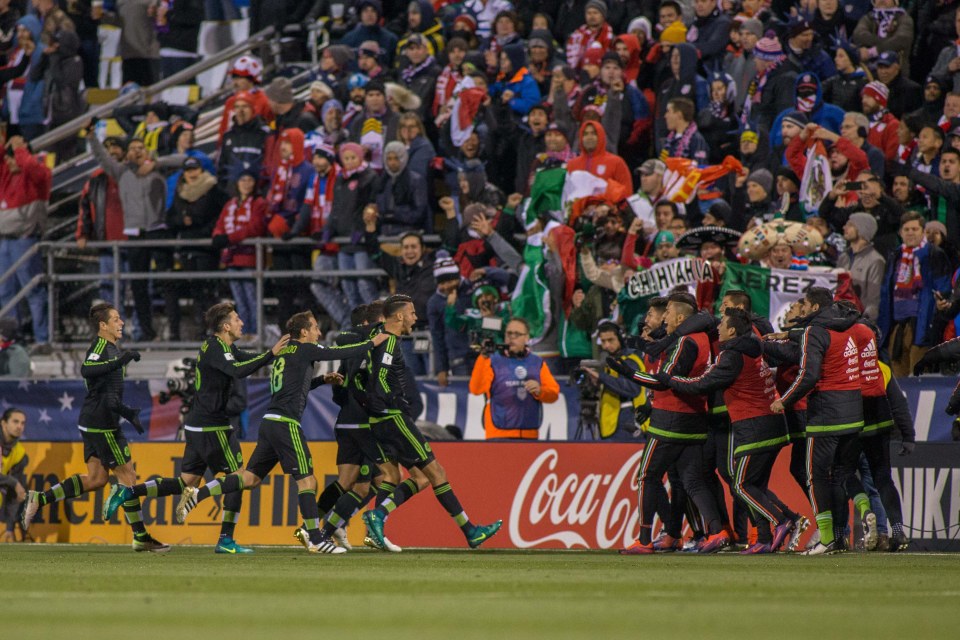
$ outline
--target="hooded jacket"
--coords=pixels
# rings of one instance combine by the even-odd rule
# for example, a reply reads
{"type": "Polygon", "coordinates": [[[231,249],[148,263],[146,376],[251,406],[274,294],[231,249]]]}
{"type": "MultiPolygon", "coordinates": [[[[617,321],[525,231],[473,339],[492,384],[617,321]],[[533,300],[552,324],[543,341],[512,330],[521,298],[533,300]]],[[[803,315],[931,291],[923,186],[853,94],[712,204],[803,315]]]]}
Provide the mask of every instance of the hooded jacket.
{"type": "Polygon", "coordinates": [[[421,21],[418,27],[399,39],[396,50],[396,57],[400,58],[401,53],[409,37],[414,33],[422,35],[426,40],[426,45],[430,55],[437,57],[445,47],[445,42],[443,32],[443,25],[436,17],[432,3],[428,0],[416,0],[421,16],[421,21]]]}
{"type": "Polygon", "coordinates": [[[717,8],[707,17],[697,16],[687,32],[688,43],[695,44],[701,55],[704,68],[709,72],[722,60],[729,37],[732,18],[717,8]]]}
{"type": "MultiPolygon", "coordinates": [[[[36,47],[29,64],[25,82],[22,87],[23,92],[18,112],[18,124],[35,125],[43,124],[46,114],[44,107],[44,86],[41,63],[42,61],[41,26],[40,22],[35,15],[26,15],[17,21],[17,26],[23,26],[29,30],[36,47]]],[[[8,100],[4,100],[3,110],[5,114],[9,112],[8,100]]]]}
{"type": "Polygon", "coordinates": [[[269,128],[259,116],[255,116],[248,123],[241,125],[236,123],[223,135],[217,166],[217,175],[220,187],[225,189],[237,180],[243,171],[251,171],[258,175],[260,174],[264,145],[270,133],[269,128]]]}
{"type": "Polygon", "coordinates": [[[571,159],[567,164],[568,173],[575,171],[586,171],[605,180],[614,180],[626,187],[627,191],[632,193],[634,189],[631,174],[624,160],[619,156],[606,151],[607,140],[605,130],[599,122],[593,121],[586,121],[581,124],[578,134],[578,146],[581,150],[581,154],[571,159]],[[597,145],[593,152],[587,152],[583,150],[583,132],[587,126],[594,126],[598,138],[597,145]]]}
{"type": "Polygon", "coordinates": [[[627,47],[629,54],[627,62],[624,68],[624,79],[626,83],[636,83],[640,74],[642,66],[641,55],[641,48],[637,36],[633,34],[623,34],[616,37],[614,41],[614,46],[617,42],[621,42],[627,47]]]}
{"type": "Polygon", "coordinates": [[[532,107],[540,102],[541,96],[539,88],[535,79],[526,66],[526,56],[524,46],[518,43],[509,45],[502,50],[510,60],[512,69],[508,77],[499,78],[489,89],[490,95],[496,99],[507,90],[511,91],[514,95],[508,103],[512,111],[521,116],[527,115],[532,107]]]}
{"type": "Polygon", "coordinates": [[[698,57],[697,50],[692,44],[679,44],[674,47],[680,52],[680,63],[679,78],[670,74],[657,92],[656,107],[656,117],[654,125],[655,140],[660,141],[668,134],[664,117],[667,104],[673,98],[685,97],[693,101],[698,112],[707,106],[709,99],[709,87],[705,79],[697,74],[698,57]]]}
{"type": "Polygon", "coordinates": [[[834,304],[803,320],[806,326],[790,331],[791,340],[799,342],[799,369],[796,380],[781,396],[784,407],[791,407],[807,395],[807,437],[846,435],[859,432],[863,426],[863,411],[861,389],[859,351],[852,329],[860,316],[857,311],[834,304]]]}
{"type": "Polygon", "coordinates": [[[221,252],[220,262],[227,267],[251,268],[256,266],[255,246],[238,244],[246,239],[266,236],[266,202],[263,197],[251,196],[242,201],[237,197],[230,200],[224,205],[213,231],[213,235],[228,235],[229,246],[221,252]]]}
{"type": "Polygon", "coordinates": [[[271,175],[271,183],[267,190],[267,202],[268,210],[271,215],[279,215],[283,217],[289,228],[294,225],[314,173],[311,163],[306,160],[304,150],[304,133],[296,128],[283,130],[278,137],[278,154],[277,158],[278,162],[271,175]],[[282,141],[289,141],[292,147],[293,155],[288,165],[284,167],[279,155],[279,146],[282,141]],[[288,171],[289,175],[285,177],[286,182],[284,191],[280,200],[270,198],[278,196],[273,192],[278,180],[282,180],[281,171],[288,171]]]}
{"type": "Polygon", "coordinates": [[[411,170],[408,165],[408,154],[402,143],[392,142],[387,145],[387,151],[397,151],[402,166],[395,174],[390,172],[385,163],[384,172],[378,177],[375,190],[378,209],[381,213],[381,222],[392,227],[403,227],[408,230],[420,229],[432,233],[427,202],[427,182],[423,176],[411,170]]]}
{"type": "MultiPolygon", "coordinates": [[[[816,85],[815,102],[813,109],[806,115],[809,120],[839,135],[840,125],[845,115],[843,109],[835,105],[824,102],[821,82],[817,75],[812,73],[803,73],[797,76],[794,86],[794,99],[797,100],[797,88],[803,83],[812,82],[816,85]]],[[[779,112],[770,130],[770,139],[772,148],[777,148],[783,144],[781,125],[784,117],[799,107],[794,106],[779,112]]]]}
{"type": "Polygon", "coordinates": [[[783,417],[770,411],[770,405],[780,397],[775,386],[774,373],[764,362],[762,344],[757,336],[752,333],[736,337],[720,344],[717,360],[700,377],[673,377],[666,373],[659,373],[654,376],[663,384],[674,391],[694,395],[708,394],[722,389],[723,399],[730,416],[733,438],[733,457],[739,458],[745,455],[777,450],[788,442],[787,430],[783,417]]]}

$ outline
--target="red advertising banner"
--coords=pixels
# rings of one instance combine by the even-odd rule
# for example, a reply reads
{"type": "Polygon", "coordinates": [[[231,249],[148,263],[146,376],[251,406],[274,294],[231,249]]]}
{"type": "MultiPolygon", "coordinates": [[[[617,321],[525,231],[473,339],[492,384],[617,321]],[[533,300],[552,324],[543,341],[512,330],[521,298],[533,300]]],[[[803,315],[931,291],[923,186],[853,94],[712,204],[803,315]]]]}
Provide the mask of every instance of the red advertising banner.
{"type": "MultiPolygon", "coordinates": [[[[642,445],[621,444],[501,443],[492,442],[481,445],[466,443],[431,443],[433,448],[466,512],[473,521],[485,524],[501,518],[504,522],[501,532],[485,546],[504,548],[609,549],[624,547],[637,537],[637,473],[643,449],[642,445]]],[[[453,522],[442,522],[448,517],[435,499],[429,494],[416,496],[391,515],[386,526],[386,535],[399,546],[436,547],[464,546],[463,536],[453,522]]],[[[780,452],[770,485],[781,499],[797,512],[811,517],[808,499],[789,473],[789,447],[780,452]]]]}

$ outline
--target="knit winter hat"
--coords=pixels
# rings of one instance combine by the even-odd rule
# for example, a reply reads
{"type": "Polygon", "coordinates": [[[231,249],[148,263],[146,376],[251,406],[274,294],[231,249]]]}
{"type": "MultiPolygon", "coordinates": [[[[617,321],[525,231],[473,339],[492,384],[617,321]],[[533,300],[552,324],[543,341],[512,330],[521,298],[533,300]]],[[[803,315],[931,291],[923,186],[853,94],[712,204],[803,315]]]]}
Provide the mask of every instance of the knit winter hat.
{"type": "Polygon", "coordinates": [[[755,18],[750,18],[742,22],[739,29],[741,32],[746,31],[755,35],[758,39],[763,37],[763,23],[759,20],[755,18]]]}
{"type": "Polygon", "coordinates": [[[853,43],[845,39],[844,39],[837,42],[837,47],[844,50],[844,51],[850,60],[853,66],[856,67],[860,65],[861,61],[859,50],[853,43]]]}
{"type": "Polygon", "coordinates": [[[682,21],[678,20],[664,29],[660,36],[660,42],[662,43],[677,44],[686,43],[687,28],[682,21]]]}
{"type": "Polygon", "coordinates": [[[641,16],[632,20],[629,24],[626,33],[633,33],[638,30],[643,31],[646,36],[646,40],[649,41],[652,39],[652,29],[650,21],[645,17],[641,16]]]}
{"type": "Polygon", "coordinates": [[[772,192],[773,184],[773,177],[769,170],[765,169],[759,169],[749,174],[747,182],[753,182],[763,188],[768,195],[772,192]]]}
{"type": "Polygon", "coordinates": [[[867,242],[871,242],[875,236],[878,226],[876,219],[871,214],[864,212],[857,212],[850,215],[848,220],[857,230],[858,235],[867,242]]]}
{"type": "Polygon", "coordinates": [[[788,122],[802,128],[806,127],[809,122],[809,120],[805,114],[798,110],[794,110],[789,112],[783,117],[782,122],[788,122]]]}
{"type": "Polygon", "coordinates": [[[812,30],[810,23],[804,17],[797,17],[789,19],[788,26],[788,38],[794,38],[807,31],[812,30]]]}
{"type": "Polygon", "coordinates": [[[931,230],[938,231],[943,237],[945,240],[947,237],[947,229],[944,223],[934,220],[927,223],[924,228],[925,232],[931,230]]]}
{"type": "Polygon", "coordinates": [[[873,81],[864,86],[861,92],[861,96],[869,95],[873,98],[883,107],[887,106],[889,95],[889,90],[887,86],[881,82],[877,81],[873,81]]]}
{"type": "Polygon", "coordinates": [[[794,171],[790,168],[786,166],[782,166],[777,170],[776,177],[783,177],[788,180],[792,182],[799,187],[801,183],[800,179],[794,171]]]}
{"type": "Polygon", "coordinates": [[[598,10],[604,17],[606,20],[608,13],[608,8],[606,2],[603,0],[588,0],[585,6],[585,10],[591,8],[598,10]]]}
{"type": "Polygon", "coordinates": [[[768,32],[765,36],[758,41],[754,49],[754,54],[756,58],[764,61],[773,62],[780,60],[783,56],[783,50],[780,42],[772,32],[768,32]]]}
{"type": "Polygon", "coordinates": [[[349,47],[345,45],[330,45],[325,50],[335,62],[338,67],[343,68],[348,65],[349,62],[355,60],[355,52],[349,47]]]}
{"type": "Polygon", "coordinates": [[[433,274],[438,284],[445,281],[452,280],[460,280],[460,271],[458,266],[447,251],[439,250],[436,254],[433,266],[433,274]]]}
{"type": "Polygon", "coordinates": [[[600,66],[604,53],[604,48],[598,42],[594,42],[589,46],[584,54],[583,64],[586,65],[600,66]]]}

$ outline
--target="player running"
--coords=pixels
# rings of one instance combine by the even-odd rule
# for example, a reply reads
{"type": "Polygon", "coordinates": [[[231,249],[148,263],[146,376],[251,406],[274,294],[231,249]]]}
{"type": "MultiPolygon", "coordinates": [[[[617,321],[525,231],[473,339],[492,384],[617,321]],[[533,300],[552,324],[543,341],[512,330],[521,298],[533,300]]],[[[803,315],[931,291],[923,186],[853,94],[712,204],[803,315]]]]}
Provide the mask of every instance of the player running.
{"type": "Polygon", "coordinates": [[[330,380],[335,374],[313,378],[314,362],[362,356],[372,348],[387,340],[385,335],[353,345],[326,348],[319,345],[320,331],[313,313],[307,311],[293,315],[286,324],[287,333],[291,336],[290,342],[278,352],[270,376],[271,402],[262,420],[255,449],[245,469],[206,484],[201,489],[185,486],[176,510],[178,521],[182,523],[199,502],[213,495],[225,495],[257,487],[279,461],[284,472],[297,480],[299,507],[309,539],[307,550],[312,553],[342,553],[346,550],[320,537],[317,501],[317,481],[313,471],[313,461],[299,421],[303,413],[309,391],[330,380]]]}
{"type": "MultiPolygon", "coordinates": [[[[20,519],[25,533],[40,507],[96,490],[107,484],[109,470],[113,471],[119,483],[129,486],[137,482],[128,444],[119,426],[119,417],[125,418],[141,433],[139,410],[122,404],[125,368],[131,361],[140,361],[140,354],[136,351],[119,349],[118,342],[122,338],[124,322],[115,308],[106,302],[91,307],[89,317],[92,325],[97,328],[98,334],[86,354],[81,370],[87,389],[79,417],[79,427],[84,445],[84,459],[87,465],[87,473],[74,475],[43,492],[30,490],[20,519]]],[[[167,553],[171,547],[158,541],[145,530],[139,498],[132,496],[122,502],[125,516],[133,531],[132,549],[139,552],[167,553]]]]}
{"type": "MultiPolygon", "coordinates": [[[[208,468],[215,473],[231,474],[242,467],[242,455],[238,438],[231,424],[228,406],[237,380],[247,377],[272,361],[289,340],[289,335],[285,335],[268,351],[258,354],[241,351],[235,344],[243,335],[243,324],[232,302],[221,302],[209,308],[204,317],[208,330],[214,335],[201,345],[197,358],[195,382],[196,395],[184,420],[186,443],[179,478],[161,478],[130,486],[119,483],[115,485],[103,507],[103,520],[109,519],[120,505],[133,497],[160,497],[182,494],[184,486],[197,487],[208,468]]],[[[251,553],[253,549],[241,546],[234,539],[234,532],[242,503],[242,491],[224,495],[221,530],[214,552],[226,554],[251,553]]]]}
{"type": "MultiPolygon", "coordinates": [[[[390,448],[397,453],[397,461],[407,467],[418,467],[429,480],[438,501],[459,526],[471,548],[476,548],[498,532],[502,524],[501,519],[490,525],[474,525],[468,518],[447,479],[445,471],[436,459],[429,445],[414,423],[404,391],[410,385],[398,337],[410,333],[417,318],[412,298],[404,295],[394,295],[384,302],[384,330],[388,340],[371,353],[368,392],[368,410],[374,435],[381,447],[390,448]]],[[[384,545],[384,519],[407,499],[402,484],[377,507],[365,513],[363,517],[369,535],[377,544],[384,545]]]]}

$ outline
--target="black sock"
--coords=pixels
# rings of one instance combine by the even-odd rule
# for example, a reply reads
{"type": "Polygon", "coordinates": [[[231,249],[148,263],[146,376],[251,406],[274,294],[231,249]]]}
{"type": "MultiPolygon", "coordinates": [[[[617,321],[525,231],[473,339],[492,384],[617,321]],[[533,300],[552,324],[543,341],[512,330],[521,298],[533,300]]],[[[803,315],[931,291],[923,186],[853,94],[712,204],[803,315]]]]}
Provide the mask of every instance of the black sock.
{"type": "Polygon", "coordinates": [[[135,497],[123,503],[123,507],[126,518],[134,533],[134,538],[144,538],[147,534],[142,518],[142,512],[139,498],[135,497]]]}
{"type": "Polygon", "coordinates": [[[298,493],[298,500],[299,508],[304,524],[303,525],[308,533],[310,541],[315,544],[321,541],[321,534],[319,520],[319,513],[317,505],[316,490],[300,490],[298,493]]]}
{"type": "Polygon", "coordinates": [[[241,508],[243,500],[243,491],[234,491],[223,496],[222,505],[223,509],[222,514],[222,521],[220,534],[220,538],[233,538],[236,525],[239,518],[239,512],[241,508]]]}
{"type": "Polygon", "coordinates": [[[162,497],[172,495],[178,495],[182,493],[185,485],[182,479],[178,478],[162,478],[157,480],[150,480],[144,483],[132,486],[133,496],[142,497],[162,497]]]}
{"type": "Polygon", "coordinates": [[[416,482],[411,477],[399,484],[390,496],[383,500],[380,506],[387,514],[391,513],[418,492],[419,488],[416,482]]]}
{"type": "Polygon", "coordinates": [[[348,491],[340,497],[337,501],[323,526],[323,534],[328,537],[338,528],[348,522],[355,511],[361,507],[364,501],[359,495],[352,491],[348,491]]]}
{"type": "Polygon", "coordinates": [[[221,495],[241,491],[244,489],[241,475],[236,474],[230,474],[219,480],[213,480],[200,488],[196,498],[197,502],[205,499],[213,495],[221,495]]]}
{"type": "Polygon", "coordinates": [[[434,487],[434,493],[437,499],[451,517],[453,517],[460,528],[466,535],[473,527],[473,526],[454,493],[451,486],[447,483],[434,487]]]}
{"type": "Polygon", "coordinates": [[[396,488],[396,485],[387,481],[382,481],[377,487],[375,507],[379,508],[383,502],[396,488]]]}
{"type": "Polygon", "coordinates": [[[317,501],[318,507],[318,512],[322,515],[326,515],[332,510],[339,499],[346,492],[337,480],[326,486],[319,496],[317,501]]]}
{"type": "Polygon", "coordinates": [[[39,500],[41,506],[76,497],[83,493],[83,487],[82,480],[79,474],[75,474],[60,483],[53,486],[48,490],[41,493],[39,500]]]}

